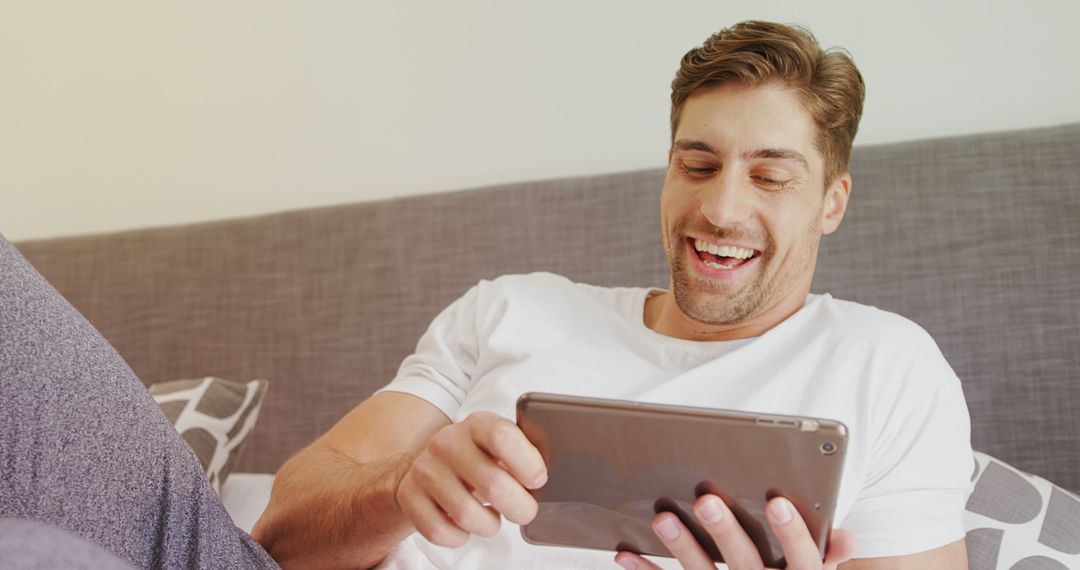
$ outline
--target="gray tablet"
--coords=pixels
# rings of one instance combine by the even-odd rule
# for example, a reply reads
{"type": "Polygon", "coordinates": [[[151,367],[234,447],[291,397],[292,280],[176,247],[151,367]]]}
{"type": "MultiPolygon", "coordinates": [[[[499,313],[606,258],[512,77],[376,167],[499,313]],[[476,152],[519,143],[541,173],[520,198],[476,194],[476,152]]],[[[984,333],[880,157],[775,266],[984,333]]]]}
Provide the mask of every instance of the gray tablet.
{"type": "Polygon", "coordinates": [[[528,543],[672,556],[652,530],[651,521],[658,512],[669,511],[677,515],[717,563],[723,561],[718,548],[692,514],[692,504],[701,494],[714,493],[723,499],[757,546],[767,567],[783,567],[785,563],[780,545],[764,515],[766,501],[780,495],[790,500],[808,525],[824,557],[839,490],[847,441],[847,428],[834,420],[535,393],[526,393],[517,401],[517,423],[541,453],[548,467],[548,483],[532,492],[540,505],[536,518],[520,530],[528,543]]]}

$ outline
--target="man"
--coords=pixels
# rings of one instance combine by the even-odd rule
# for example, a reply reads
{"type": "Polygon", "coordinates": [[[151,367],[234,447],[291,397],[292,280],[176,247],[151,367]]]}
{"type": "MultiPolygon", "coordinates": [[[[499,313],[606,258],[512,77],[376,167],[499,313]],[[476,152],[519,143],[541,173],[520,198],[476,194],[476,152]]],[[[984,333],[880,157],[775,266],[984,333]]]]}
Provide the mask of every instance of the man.
{"type": "MultiPolygon", "coordinates": [[[[746,22],[720,32],[685,56],[673,84],[672,142],[661,204],[662,241],[672,269],[669,290],[605,289],[572,283],[554,275],[509,276],[477,285],[437,317],[391,383],[347,415],[323,437],[289,461],[278,474],[270,505],[252,534],[285,567],[356,567],[383,563],[392,568],[593,568],[611,564],[609,553],[526,545],[513,524],[526,524],[538,510],[528,490],[546,484],[543,458],[511,421],[515,398],[529,390],[828,417],[845,422],[851,435],[836,520],[840,522],[823,562],[801,519],[783,498],[770,501],[766,514],[792,568],[967,568],[962,517],[972,466],[967,412],[958,381],[929,336],[913,323],[876,309],[809,293],[821,237],[836,230],[845,214],[852,183],[846,168],[865,93],[860,75],[846,54],[823,52],[808,31],[770,23],[746,22]]],[[[704,495],[693,509],[733,569],[763,567],[752,544],[718,496],[704,495]]],[[[676,517],[664,512],[654,519],[654,529],[678,560],[648,560],[626,551],[614,559],[625,568],[714,566],[676,517]]],[[[595,244],[598,256],[620,244],[595,244]]]]}

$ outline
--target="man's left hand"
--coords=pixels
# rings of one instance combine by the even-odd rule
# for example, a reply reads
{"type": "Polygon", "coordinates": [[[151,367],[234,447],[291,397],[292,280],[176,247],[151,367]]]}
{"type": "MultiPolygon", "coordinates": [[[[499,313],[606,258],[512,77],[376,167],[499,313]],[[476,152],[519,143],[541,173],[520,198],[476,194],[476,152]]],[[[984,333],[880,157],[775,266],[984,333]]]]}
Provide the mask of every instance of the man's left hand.
{"type": "MultiPolygon", "coordinates": [[[[854,537],[847,531],[834,529],[824,561],[804,521],[788,500],[775,497],[766,506],[766,517],[773,531],[780,541],[789,570],[833,570],[853,556],[855,548],[854,537]]],[[[716,543],[726,563],[731,570],[759,570],[765,567],[756,547],[724,502],[717,495],[705,494],[695,501],[693,511],[696,518],[716,543]]],[[[674,514],[665,512],[657,515],[653,521],[653,529],[664,544],[686,569],[715,569],[715,564],[689,531],[674,514]]],[[[659,569],[656,565],[636,554],[624,551],[616,554],[615,561],[625,568],[632,570],[659,569]]]]}

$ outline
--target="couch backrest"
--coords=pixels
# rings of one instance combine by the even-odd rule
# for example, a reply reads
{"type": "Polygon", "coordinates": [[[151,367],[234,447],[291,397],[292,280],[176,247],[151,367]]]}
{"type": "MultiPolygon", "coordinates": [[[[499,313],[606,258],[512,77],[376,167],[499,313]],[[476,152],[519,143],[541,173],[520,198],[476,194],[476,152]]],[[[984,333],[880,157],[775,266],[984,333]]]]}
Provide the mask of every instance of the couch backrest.
{"type": "MultiPolygon", "coordinates": [[[[434,315],[479,279],[542,269],[600,285],[666,286],[668,269],[659,244],[658,200],[664,172],[651,170],[601,176],[536,182],[191,225],[18,243],[17,247],[110,340],[145,383],[209,375],[238,379],[261,377],[271,382],[262,416],[238,468],[249,471],[271,471],[391,377],[434,315]]],[[[1080,124],[1063,127],[856,148],[852,168],[856,189],[841,231],[825,240],[814,289],[902,313],[930,330],[962,379],[972,412],[975,447],[1074,489],[1080,489],[1080,191],[1080,124]]]]}

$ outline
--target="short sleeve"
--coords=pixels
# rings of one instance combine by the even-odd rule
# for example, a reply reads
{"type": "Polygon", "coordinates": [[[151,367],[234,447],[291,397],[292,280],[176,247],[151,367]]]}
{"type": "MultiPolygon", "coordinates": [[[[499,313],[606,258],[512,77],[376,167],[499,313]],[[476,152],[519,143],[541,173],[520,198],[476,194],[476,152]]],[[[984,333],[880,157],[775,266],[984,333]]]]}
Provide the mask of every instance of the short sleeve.
{"type": "Polygon", "coordinates": [[[964,538],[963,514],[967,498],[970,493],[974,459],[970,443],[970,420],[960,383],[931,339],[925,335],[933,352],[920,356],[906,371],[906,377],[900,379],[912,392],[892,403],[871,448],[871,462],[863,487],[841,526],[855,534],[857,558],[899,556],[928,551],[964,538]]]}
{"type": "Polygon", "coordinates": [[[419,341],[414,353],[404,359],[394,379],[377,392],[403,392],[419,397],[434,405],[451,419],[464,400],[473,377],[477,361],[477,320],[478,286],[474,286],[463,296],[455,301],[437,315],[419,341]]]}

